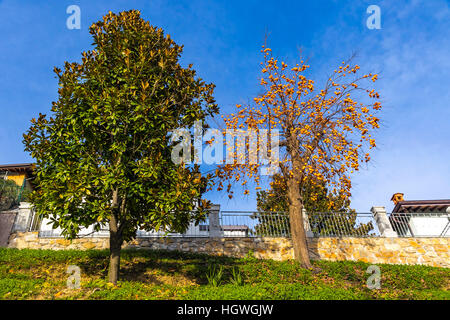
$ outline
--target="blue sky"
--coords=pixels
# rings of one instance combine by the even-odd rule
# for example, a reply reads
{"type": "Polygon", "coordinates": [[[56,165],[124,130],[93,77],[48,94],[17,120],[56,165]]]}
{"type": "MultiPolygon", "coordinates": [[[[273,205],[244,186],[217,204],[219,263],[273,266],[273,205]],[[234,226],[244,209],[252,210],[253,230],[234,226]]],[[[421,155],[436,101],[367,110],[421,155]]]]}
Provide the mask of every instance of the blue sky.
{"type": "MultiPolygon", "coordinates": [[[[215,96],[223,114],[232,112],[235,104],[246,102],[259,92],[258,84],[260,51],[266,32],[270,34],[269,43],[276,55],[290,59],[295,58],[299,46],[310,59],[311,71],[317,80],[323,79],[343,60],[356,51],[358,64],[365,70],[380,73],[380,79],[377,83],[385,107],[381,116],[383,121],[372,163],[353,177],[352,206],[360,212],[368,212],[373,205],[380,205],[392,209],[389,199],[394,192],[404,192],[406,199],[450,199],[450,105],[450,16],[449,1],[442,0],[404,1],[346,1],[340,0],[294,1],[158,1],[17,1],[0,0],[0,163],[17,163],[33,161],[23,150],[22,135],[29,127],[31,119],[40,112],[49,113],[51,102],[57,99],[57,82],[52,70],[54,66],[62,66],[64,61],[79,61],[81,51],[91,49],[91,39],[87,28],[110,10],[114,12],[131,9],[141,9],[142,16],[153,24],[161,27],[185,48],[182,60],[185,64],[192,63],[202,78],[217,85],[215,96]],[[81,7],[81,30],[69,30],[66,26],[66,7],[74,4],[81,7]],[[373,3],[381,8],[381,30],[370,30],[366,27],[367,7],[373,3]]],[[[254,196],[229,200],[225,194],[212,193],[207,196],[227,210],[255,210],[254,196]]]]}

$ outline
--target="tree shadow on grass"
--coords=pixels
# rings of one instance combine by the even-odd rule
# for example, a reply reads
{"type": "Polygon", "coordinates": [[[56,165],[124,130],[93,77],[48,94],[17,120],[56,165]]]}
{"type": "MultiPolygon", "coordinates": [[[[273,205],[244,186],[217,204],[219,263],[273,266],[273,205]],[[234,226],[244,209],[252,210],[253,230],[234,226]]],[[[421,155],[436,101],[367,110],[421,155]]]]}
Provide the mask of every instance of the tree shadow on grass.
{"type": "MultiPolygon", "coordinates": [[[[180,286],[187,285],[203,285],[208,283],[207,276],[210,265],[224,266],[224,278],[231,276],[231,269],[239,263],[237,258],[222,256],[214,256],[206,254],[164,250],[123,249],[121,255],[120,279],[126,281],[135,281],[159,285],[164,284],[176,285],[180,286]]],[[[96,252],[92,251],[85,260],[80,261],[78,265],[84,274],[91,276],[99,276],[106,279],[108,273],[109,255],[109,251],[96,252]]]]}

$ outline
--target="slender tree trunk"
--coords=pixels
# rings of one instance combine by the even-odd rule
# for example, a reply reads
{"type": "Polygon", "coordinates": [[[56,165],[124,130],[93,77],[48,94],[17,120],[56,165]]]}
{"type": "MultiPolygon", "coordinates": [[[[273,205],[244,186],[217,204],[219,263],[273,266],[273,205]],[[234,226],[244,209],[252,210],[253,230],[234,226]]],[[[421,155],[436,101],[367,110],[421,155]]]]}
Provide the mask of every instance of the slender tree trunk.
{"type": "Polygon", "coordinates": [[[119,279],[120,262],[121,244],[122,240],[118,239],[117,235],[112,232],[110,232],[110,256],[108,276],[108,281],[111,283],[116,284],[119,279]]]}
{"type": "Polygon", "coordinates": [[[305,268],[312,268],[309,256],[302,209],[303,209],[303,201],[301,196],[300,183],[302,179],[301,175],[303,162],[298,153],[299,147],[299,142],[296,135],[289,134],[293,131],[292,125],[287,127],[291,128],[287,130],[288,134],[286,138],[287,140],[287,150],[291,156],[292,166],[291,172],[282,172],[287,180],[289,210],[291,234],[295,259],[305,268]]]}
{"type": "Polygon", "coordinates": [[[302,267],[306,268],[310,268],[312,267],[309,256],[307,243],[306,234],[304,226],[304,221],[302,211],[303,207],[301,199],[300,186],[296,179],[289,179],[288,184],[288,191],[289,209],[290,223],[291,235],[293,244],[295,259],[301,263],[302,267]]]}
{"type": "Polygon", "coordinates": [[[118,192],[114,190],[113,195],[112,212],[109,223],[110,235],[110,257],[108,275],[108,281],[116,285],[119,278],[120,262],[120,258],[121,248],[123,242],[121,233],[118,227],[118,192]]]}
{"type": "Polygon", "coordinates": [[[110,251],[109,258],[108,283],[109,282],[116,284],[119,279],[120,261],[120,247],[118,247],[114,244],[117,240],[116,241],[112,240],[112,236],[109,241],[110,245],[109,253],[110,251]]]}

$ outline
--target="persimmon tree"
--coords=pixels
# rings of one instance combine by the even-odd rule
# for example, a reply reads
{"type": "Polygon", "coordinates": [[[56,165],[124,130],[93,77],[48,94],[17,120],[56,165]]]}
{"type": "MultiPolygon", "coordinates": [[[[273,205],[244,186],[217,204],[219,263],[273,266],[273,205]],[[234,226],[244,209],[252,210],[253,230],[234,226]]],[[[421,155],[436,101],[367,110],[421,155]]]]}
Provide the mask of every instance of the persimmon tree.
{"type": "MultiPolygon", "coordinates": [[[[376,74],[361,74],[360,67],[352,64],[352,59],[343,62],[317,90],[315,81],[308,76],[309,65],[300,57],[296,64],[290,66],[274,57],[270,48],[263,46],[261,51],[263,55],[260,84],[262,93],[253,99],[250,104],[236,106],[238,110],[233,114],[223,117],[228,130],[263,131],[269,132],[269,138],[278,129],[280,139],[279,144],[280,149],[278,163],[282,185],[286,188],[286,196],[290,220],[290,228],[295,257],[304,267],[311,268],[302,212],[305,202],[302,186],[307,182],[313,187],[327,187],[332,194],[345,198],[351,195],[351,173],[358,170],[362,164],[370,160],[369,151],[377,145],[372,133],[379,128],[379,119],[376,115],[381,108],[379,95],[371,85],[378,79],[376,74]]],[[[259,171],[262,163],[234,158],[234,162],[221,165],[216,173],[220,180],[219,189],[223,188],[225,181],[229,182],[226,190],[230,191],[233,184],[240,183],[244,186],[244,194],[249,194],[248,181],[253,178],[255,187],[260,189],[261,176],[259,171]]],[[[261,148],[261,144],[257,144],[259,156],[271,148],[267,146],[261,148]]],[[[249,154],[249,144],[240,148],[249,154]]],[[[310,195],[310,200],[315,201],[317,196],[310,195]]]]}
{"type": "Polygon", "coordinates": [[[54,68],[59,81],[59,99],[53,103],[51,117],[41,114],[32,121],[32,125],[24,137],[25,148],[36,161],[36,190],[32,195],[32,201],[39,216],[51,219],[54,228],[60,227],[64,236],[70,239],[76,238],[81,227],[94,226],[95,232],[105,225],[109,226],[110,238],[109,282],[116,283],[119,275],[121,246],[124,242],[134,238],[138,229],[159,231],[184,232],[192,221],[198,221],[204,218],[207,201],[200,199],[207,185],[207,178],[201,175],[198,167],[175,164],[171,158],[171,151],[176,141],[171,142],[171,131],[181,127],[190,127],[196,121],[217,113],[217,107],[212,96],[214,85],[205,83],[190,66],[185,68],[178,63],[183,47],[177,44],[159,28],[154,27],[140,17],[139,11],[134,10],[115,14],[111,12],[90,27],[90,33],[93,37],[94,49],[82,53],[81,63],[65,63],[64,70],[54,68]]]}

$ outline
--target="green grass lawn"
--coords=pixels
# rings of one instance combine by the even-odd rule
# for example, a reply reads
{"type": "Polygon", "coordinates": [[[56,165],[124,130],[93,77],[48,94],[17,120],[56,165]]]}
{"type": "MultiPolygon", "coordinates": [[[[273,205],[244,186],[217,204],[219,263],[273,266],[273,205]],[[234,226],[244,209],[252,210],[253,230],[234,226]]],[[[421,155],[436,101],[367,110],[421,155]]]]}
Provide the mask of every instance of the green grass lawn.
{"type": "Polygon", "coordinates": [[[294,261],[257,260],[250,255],[243,259],[176,252],[141,250],[126,250],[122,251],[121,270],[121,280],[116,287],[106,283],[108,260],[108,251],[91,250],[87,251],[65,251],[0,249],[0,299],[278,299],[450,299],[450,269],[433,267],[379,264],[381,271],[381,289],[368,289],[366,283],[370,274],[366,273],[369,264],[361,262],[341,262],[315,261],[313,270],[304,270],[294,261]],[[78,265],[81,270],[81,287],[77,289],[69,289],[66,283],[69,276],[66,272],[69,265],[78,265]],[[218,278],[219,266],[223,266],[222,278],[218,278]]]}

